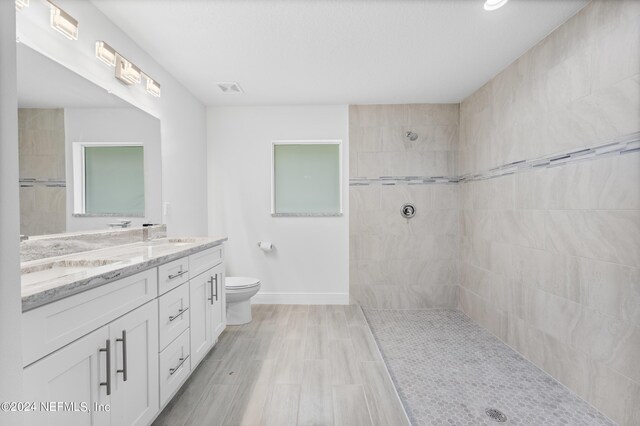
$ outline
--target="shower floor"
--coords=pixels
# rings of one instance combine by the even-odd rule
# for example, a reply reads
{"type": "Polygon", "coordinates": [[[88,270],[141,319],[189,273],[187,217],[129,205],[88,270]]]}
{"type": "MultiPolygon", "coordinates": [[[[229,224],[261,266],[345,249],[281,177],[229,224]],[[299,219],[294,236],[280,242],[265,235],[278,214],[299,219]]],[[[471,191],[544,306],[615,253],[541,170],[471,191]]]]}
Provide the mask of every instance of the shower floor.
{"type": "Polygon", "coordinates": [[[484,412],[488,408],[498,409],[507,416],[506,424],[535,425],[615,425],[610,420],[459,311],[449,310],[385,310],[363,309],[412,424],[417,425],[499,425],[484,412]]]}

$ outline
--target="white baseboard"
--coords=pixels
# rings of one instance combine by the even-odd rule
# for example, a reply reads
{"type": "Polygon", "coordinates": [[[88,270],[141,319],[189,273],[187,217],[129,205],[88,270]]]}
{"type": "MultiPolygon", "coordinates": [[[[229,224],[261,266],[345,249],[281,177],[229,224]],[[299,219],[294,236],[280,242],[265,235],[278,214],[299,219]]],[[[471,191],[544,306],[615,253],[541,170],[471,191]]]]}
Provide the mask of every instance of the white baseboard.
{"type": "Polygon", "coordinates": [[[343,305],[349,304],[349,293],[266,293],[260,292],[251,298],[251,304],[299,304],[322,305],[328,304],[343,305]]]}

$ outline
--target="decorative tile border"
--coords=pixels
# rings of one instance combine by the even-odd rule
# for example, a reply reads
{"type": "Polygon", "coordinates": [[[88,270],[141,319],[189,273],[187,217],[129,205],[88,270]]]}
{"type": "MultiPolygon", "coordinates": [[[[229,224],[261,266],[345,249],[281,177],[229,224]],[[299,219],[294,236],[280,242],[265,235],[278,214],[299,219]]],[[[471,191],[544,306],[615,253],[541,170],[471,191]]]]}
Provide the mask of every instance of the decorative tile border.
{"type": "Polygon", "coordinates": [[[522,160],[506,164],[476,173],[469,173],[459,176],[384,176],[376,178],[354,177],[349,180],[350,186],[388,185],[454,184],[488,179],[545,168],[550,168],[572,163],[598,158],[603,158],[618,155],[623,155],[640,151],[640,131],[619,137],[608,143],[588,148],[567,151],[547,156],[529,160],[522,160]]]}
{"type": "Polygon", "coordinates": [[[66,181],[63,179],[46,179],[24,178],[20,178],[19,183],[20,187],[46,186],[47,187],[66,187],[66,181]]]}
{"type": "Polygon", "coordinates": [[[456,184],[459,182],[459,178],[454,176],[449,177],[441,176],[384,176],[377,178],[369,178],[355,177],[350,179],[350,186],[365,186],[378,184],[381,185],[410,185],[433,184],[456,184]]]}

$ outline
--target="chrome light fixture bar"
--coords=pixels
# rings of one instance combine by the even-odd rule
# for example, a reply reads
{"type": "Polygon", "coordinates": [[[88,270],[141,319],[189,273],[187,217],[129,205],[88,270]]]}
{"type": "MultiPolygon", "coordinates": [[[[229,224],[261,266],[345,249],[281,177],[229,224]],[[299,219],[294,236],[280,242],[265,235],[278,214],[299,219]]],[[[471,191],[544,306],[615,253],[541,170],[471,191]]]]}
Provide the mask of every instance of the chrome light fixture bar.
{"type": "Polygon", "coordinates": [[[116,66],[116,52],[113,48],[103,41],[97,41],[95,47],[95,56],[101,61],[106,64],[110,66],[116,66]]]}
{"type": "Polygon", "coordinates": [[[140,83],[141,79],[141,70],[119,54],[116,52],[116,64],[115,77],[122,82],[127,85],[131,85],[140,83]]]}
{"type": "Polygon", "coordinates": [[[62,34],[70,40],[78,40],[78,21],[66,12],[58,7],[53,2],[49,1],[48,2],[51,7],[50,18],[50,23],[51,27],[62,34]]]}
{"type": "Polygon", "coordinates": [[[145,76],[146,82],[146,89],[147,93],[148,93],[155,97],[160,97],[161,93],[160,84],[153,80],[152,78],[147,75],[143,73],[144,78],[145,76]]]}
{"type": "Polygon", "coordinates": [[[25,7],[28,7],[29,5],[29,0],[16,0],[15,3],[16,10],[21,10],[25,7]]]}

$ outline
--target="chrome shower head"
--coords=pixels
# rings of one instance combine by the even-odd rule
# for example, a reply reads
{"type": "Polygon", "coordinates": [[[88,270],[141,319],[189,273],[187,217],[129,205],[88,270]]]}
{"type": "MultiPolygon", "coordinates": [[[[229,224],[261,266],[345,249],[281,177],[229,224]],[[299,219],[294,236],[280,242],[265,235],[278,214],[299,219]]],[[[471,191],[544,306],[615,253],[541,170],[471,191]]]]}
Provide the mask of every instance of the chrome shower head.
{"type": "Polygon", "coordinates": [[[405,133],[405,137],[409,139],[410,141],[414,141],[417,140],[418,136],[418,134],[414,132],[410,131],[408,131],[405,133]]]}

